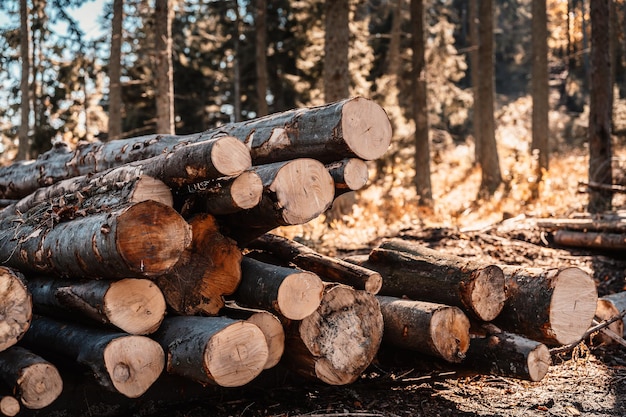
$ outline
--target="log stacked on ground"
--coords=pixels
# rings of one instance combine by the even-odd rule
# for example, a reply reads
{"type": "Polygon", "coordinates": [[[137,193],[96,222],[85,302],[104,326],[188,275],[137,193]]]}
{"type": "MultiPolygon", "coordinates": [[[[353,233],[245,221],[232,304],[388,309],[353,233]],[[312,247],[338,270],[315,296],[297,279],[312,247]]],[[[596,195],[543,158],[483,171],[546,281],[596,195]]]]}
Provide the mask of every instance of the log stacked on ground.
{"type": "Polygon", "coordinates": [[[31,293],[27,289],[23,274],[7,267],[0,266],[0,352],[5,350],[14,345],[21,339],[29,327],[32,319],[33,310],[31,293]]]}
{"type": "Polygon", "coordinates": [[[541,219],[536,222],[537,226],[551,231],[554,239],[554,243],[562,246],[584,248],[599,250],[617,251],[626,249],[626,217],[621,213],[604,213],[600,215],[590,214],[582,218],[546,219],[541,219]]]}

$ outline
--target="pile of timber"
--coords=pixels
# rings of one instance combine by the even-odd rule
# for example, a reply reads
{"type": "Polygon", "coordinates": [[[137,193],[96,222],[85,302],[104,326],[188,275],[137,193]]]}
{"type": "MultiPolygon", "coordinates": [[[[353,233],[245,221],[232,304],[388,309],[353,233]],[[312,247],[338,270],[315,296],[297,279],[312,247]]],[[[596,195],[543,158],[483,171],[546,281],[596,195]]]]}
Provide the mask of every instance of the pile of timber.
{"type": "Polygon", "coordinates": [[[383,109],[368,99],[354,98],[317,107],[289,111],[186,136],[153,135],[102,143],[84,143],[73,149],[61,142],[37,159],[0,168],[0,199],[6,206],[0,213],[0,413],[8,416],[31,410],[49,411],[56,404],[76,407],[73,372],[84,373],[118,405],[122,398],[141,402],[164,380],[167,388],[156,392],[159,397],[193,391],[184,382],[200,387],[242,387],[277,365],[309,380],[341,386],[356,381],[383,350],[409,351],[483,373],[492,373],[537,381],[546,374],[551,358],[547,347],[572,343],[582,338],[594,319],[597,297],[594,281],[579,268],[540,269],[495,265],[442,254],[401,239],[386,239],[368,254],[341,259],[324,255],[304,245],[269,232],[278,227],[302,224],[326,213],[340,194],[361,189],[368,183],[368,162],[384,155],[391,141],[390,121],[383,109]]]}

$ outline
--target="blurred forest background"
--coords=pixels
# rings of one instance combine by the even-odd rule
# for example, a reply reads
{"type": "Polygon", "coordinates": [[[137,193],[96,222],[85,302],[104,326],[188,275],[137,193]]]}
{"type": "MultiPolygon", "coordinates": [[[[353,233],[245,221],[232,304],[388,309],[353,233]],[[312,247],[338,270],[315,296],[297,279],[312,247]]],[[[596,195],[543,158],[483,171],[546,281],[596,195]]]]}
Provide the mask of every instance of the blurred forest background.
{"type": "Polygon", "coordinates": [[[326,218],[284,232],[304,239],[347,249],[408,227],[440,224],[475,228],[518,215],[566,215],[575,210],[605,211],[621,207],[620,194],[626,184],[624,138],[626,131],[626,1],[622,0],[169,0],[105,0],[102,16],[94,15],[102,29],[98,37],[84,35],[72,11],[94,0],[1,0],[0,5],[0,164],[32,158],[50,148],[53,142],[105,141],[154,133],[185,134],[303,106],[313,106],[357,95],[371,98],[385,108],[392,122],[395,137],[386,156],[371,163],[370,185],[333,209],[326,218]]]}

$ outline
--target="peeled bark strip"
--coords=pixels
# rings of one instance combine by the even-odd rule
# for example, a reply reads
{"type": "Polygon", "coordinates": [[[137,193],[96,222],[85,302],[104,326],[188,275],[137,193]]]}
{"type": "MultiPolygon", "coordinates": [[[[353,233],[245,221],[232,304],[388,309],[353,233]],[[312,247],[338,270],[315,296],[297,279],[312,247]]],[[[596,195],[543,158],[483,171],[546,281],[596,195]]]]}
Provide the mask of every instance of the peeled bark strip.
{"type": "Polygon", "coordinates": [[[555,268],[532,268],[513,266],[501,266],[505,275],[507,288],[507,300],[501,313],[494,322],[503,329],[549,345],[569,344],[580,340],[592,323],[596,309],[598,296],[596,286],[592,277],[577,267],[555,268]]]}
{"type": "Polygon", "coordinates": [[[327,284],[321,304],[315,312],[302,320],[287,323],[286,332],[285,363],[294,373],[332,385],[343,385],[353,383],[370,364],[378,351],[383,335],[383,319],[378,301],[374,295],[343,285],[327,284]]]}
{"type": "Polygon", "coordinates": [[[320,277],[312,272],[274,265],[262,262],[249,257],[244,257],[241,263],[242,273],[241,282],[233,296],[237,303],[243,306],[271,310],[288,319],[295,320],[301,320],[315,311],[321,303],[324,285],[320,277]]]}
{"type": "Polygon", "coordinates": [[[170,207],[154,201],[144,201],[139,203],[123,205],[108,212],[103,212],[58,223],[58,215],[49,212],[43,204],[28,212],[29,217],[13,216],[0,219],[0,257],[6,265],[22,270],[48,275],[90,278],[107,278],[148,277],[162,274],[174,265],[191,240],[190,227],[180,214],[170,207]]]}
{"type": "Polygon", "coordinates": [[[259,236],[279,226],[303,224],[319,216],[329,208],[334,198],[334,186],[333,181],[329,173],[321,162],[308,158],[302,158],[289,161],[257,166],[251,169],[260,176],[263,183],[264,190],[261,202],[252,209],[235,213],[221,218],[228,235],[232,237],[242,246],[259,236]]]}
{"type": "Polygon", "coordinates": [[[32,298],[27,288],[22,274],[6,267],[0,266],[0,352],[5,350],[14,345],[21,339],[29,327],[32,319],[32,298]]]}
{"type": "Polygon", "coordinates": [[[118,392],[130,398],[136,398],[142,395],[157,379],[164,369],[164,352],[159,344],[145,336],[131,335],[126,333],[104,330],[72,323],[68,321],[60,321],[45,317],[37,316],[23,339],[28,348],[40,353],[51,351],[69,357],[92,371],[99,384],[107,389],[118,392]]]}
{"type": "Polygon", "coordinates": [[[159,342],[167,354],[167,372],[185,377],[203,384],[213,384],[225,387],[234,387],[243,386],[258,376],[263,370],[268,358],[268,349],[263,332],[254,324],[222,317],[179,316],[166,318],[160,328],[152,337],[159,342]]]}
{"type": "Polygon", "coordinates": [[[356,191],[362,188],[367,184],[369,177],[368,167],[366,162],[358,158],[348,158],[325,165],[334,181],[335,185],[335,195],[337,196],[350,191],[356,191]]]}
{"type": "Polygon", "coordinates": [[[477,372],[516,378],[536,382],[541,380],[546,374],[551,364],[551,355],[546,345],[519,335],[505,332],[483,336],[478,336],[471,339],[464,363],[470,368],[477,372]]]}
{"type": "Polygon", "coordinates": [[[35,311],[40,314],[64,318],[80,317],[98,323],[113,326],[130,334],[144,335],[156,331],[165,316],[166,310],[166,305],[164,297],[160,289],[151,281],[146,279],[94,280],[76,282],[46,277],[38,277],[28,279],[28,287],[32,295],[35,311]]]}
{"type": "Polygon", "coordinates": [[[233,240],[221,234],[214,217],[205,213],[194,217],[189,221],[192,231],[192,243],[182,254],[177,264],[165,274],[156,277],[156,282],[163,293],[169,307],[178,314],[185,315],[203,314],[216,316],[224,305],[224,296],[233,294],[241,281],[241,260],[243,255],[233,240]]]}
{"type": "Polygon", "coordinates": [[[264,234],[247,245],[248,248],[260,249],[266,251],[303,269],[317,274],[325,281],[345,284],[360,290],[365,290],[376,295],[382,287],[382,278],[380,273],[340,259],[323,255],[304,245],[283,237],[271,234],[264,234]]]}
{"type": "Polygon", "coordinates": [[[24,406],[31,409],[40,409],[49,405],[58,398],[62,391],[63,381],[56,367],[36,354],[20,346],[14,346],[0,353],[0,377],[11,389],[24,406]]]}
{"type": "MultiPolygon", "coordinates": [[[[623,314],[626,310],[626,291],[607,295],[602,297],[598,300],[597,309],[595,315],[600,321],[607,320],[619,315],[623,314]]],[[[608,329],[612,331],[621,337],[625,337],[624,328],[624,316],[622,315],[622,317],[609,325],[608,329]]],[[[600,332],[596,337],[598,337],[600,341],[606,344],[611,344],[616,341],[600,332]]]]}
{"type": "Polygon", "coordinates": [[[554,233],[554,242],[559,245],[573,247],[607,250],[626,250],[626,232],[618,233],[581,231],[559,230],[554,233]]]}
{"type": "Polygon", "coordinates": [[[384,323],[383,343],[398,347],[415,351],[441,358],[449,362],[456,363],[460,362],[464,359],[470,343],[470,322],[466,315],[457,307],[434,303],[409,300],[385,296],[377,296],[383,317],[384,323]]]}
{"type": "Polygon", "coordinates": [[[4,395],[0,400],[0,413],[5,416],[12,417],[16,415],[20,412],[20,404],[18,400],[13,396],[8,395],[4,395]]]}
{"type": "Polygon", "coordinates": [[[406,297],[416,300],[422,300],[460,307],[471,316],[484,321],[491,321],[500,313],[506,297],[503,273],[498,266],[485,264],[455,256],[441,253],[428,248],[399,239],[390,239],[382,242],[378,247],[373,249],[368,257],[352,257],[345,260],[382,273],[383,284],[379,294],[398,297],[406,297]]]}

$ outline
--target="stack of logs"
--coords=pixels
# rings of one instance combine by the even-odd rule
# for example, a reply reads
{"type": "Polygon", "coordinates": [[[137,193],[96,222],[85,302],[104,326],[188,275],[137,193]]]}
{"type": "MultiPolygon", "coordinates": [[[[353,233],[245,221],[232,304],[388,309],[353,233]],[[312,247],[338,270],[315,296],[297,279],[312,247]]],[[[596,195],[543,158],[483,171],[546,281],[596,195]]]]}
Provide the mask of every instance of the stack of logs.
{"type": "Polygon", "coordinates": [[[497,265],[442,254],[398,238],[384,240],[367,255],[341,259],[320,254],[309,247],[268,232],[280,226],[303,224],[327,212],[338,195],[364,187],[368,181],[368,162],[383,156],[391,141],[391,126],[384,110],[368,99],[354,98],[318,107],[294,110],[186,136],[153,135],[104,143],[81,143],[74,151],[61,142],[35,161],[19,162],[0,169],[0,198],[6,207],[0,213],[0,342],[1,414],[16,415],[22,406],[32,410],[48,408],[62,393],[65,379],[59,369],[69,363],[88,371],[101,387],[132,399],[140,398],[156,381],[171,375],[203,385],[237,387],[250,383],[262,372],[279,364],[299,375],[328,384],[343,385],[356,381],[384,348],[417,352],[478,371],[538,381],[546,374],[551,359],[547,347],[580,341],[595,316],[597,294],[593,279],[578,268],[538,269],[497,265]]]}

